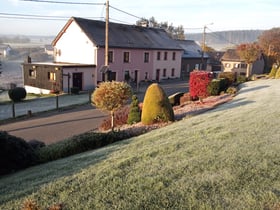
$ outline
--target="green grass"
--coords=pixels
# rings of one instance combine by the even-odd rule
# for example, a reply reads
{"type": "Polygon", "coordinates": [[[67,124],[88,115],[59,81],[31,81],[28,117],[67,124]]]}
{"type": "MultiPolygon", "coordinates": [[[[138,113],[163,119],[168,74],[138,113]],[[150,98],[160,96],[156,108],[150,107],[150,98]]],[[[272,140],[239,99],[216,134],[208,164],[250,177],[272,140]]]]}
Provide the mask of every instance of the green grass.
{"type": "Polygon", "coordinates": [[[25,198],[33,198],[43,209],[54,203],[65,203],[65,209],[277,209],[280,205],[280,145],[279,141],[280,131],[279,127],[280,109],[280,80],[261,80],[259,81],[246,83],[234,100],[206,113],[179,121],[168,126],[128,140],[116,143],[107,147],[34,167],[0,178],[0,209],[18,209],[25,198]]]}

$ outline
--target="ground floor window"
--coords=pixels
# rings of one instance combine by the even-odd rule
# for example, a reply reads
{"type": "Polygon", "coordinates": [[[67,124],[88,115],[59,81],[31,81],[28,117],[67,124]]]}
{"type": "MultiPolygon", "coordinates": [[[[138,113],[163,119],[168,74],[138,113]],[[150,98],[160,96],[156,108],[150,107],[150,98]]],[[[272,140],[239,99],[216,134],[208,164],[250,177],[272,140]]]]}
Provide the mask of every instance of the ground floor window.
{"type": "Polygon", "coordinates": [[[48,80],[56,81],[56,73],[52,72],[48,72],[48,80]]]}
{"type": "Polygon", "coordinates": [[[171,71],[171,76],[174,77],[175,75],[175,69],[173,67],[171,71]]]}

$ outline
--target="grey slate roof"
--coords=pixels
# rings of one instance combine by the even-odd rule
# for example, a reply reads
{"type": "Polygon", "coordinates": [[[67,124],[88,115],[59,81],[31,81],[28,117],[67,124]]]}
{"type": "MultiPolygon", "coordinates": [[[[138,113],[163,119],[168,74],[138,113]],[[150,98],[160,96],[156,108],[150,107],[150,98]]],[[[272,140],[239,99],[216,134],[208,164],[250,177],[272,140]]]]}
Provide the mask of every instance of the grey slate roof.
{"type": "MultiPolygon", "coordinates": [[[[133,25],[128,25],[109,22],[109,47],[114,48],[125,48],[148,49],[155,49],[178,50],[183,50],[177,44],[177,42],[168,35],[164,29],[144,27],[133,25]]],[[[105,21],[100,21],[81,18],[75,17],[70,18],[77,23],[80,27],[86,34],[91,41],[101,48],[105,46],[105,21]]]]}
{"type": "MultiPolygon", "coordinates": [[[[184,51],[182,58],[201,58],[202,54],[202,50],[200,46],[193,40],[176,40],[178,44],[184,51]]],[[[205,52],[203,58],[207,58],[210,56],[206,53],[205,52]]]]}

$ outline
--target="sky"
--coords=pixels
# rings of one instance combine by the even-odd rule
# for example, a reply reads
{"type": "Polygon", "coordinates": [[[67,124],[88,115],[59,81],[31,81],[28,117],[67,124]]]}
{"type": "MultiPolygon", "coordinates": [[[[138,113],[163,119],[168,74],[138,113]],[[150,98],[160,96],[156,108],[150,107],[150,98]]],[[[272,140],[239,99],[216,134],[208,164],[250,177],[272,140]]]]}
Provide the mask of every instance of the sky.
{"type": "MultiPolygon", "coordinates": [[[[171,0],[139,0],[135,1],[129,0],[109,0],[110,10],[109,14],[110,21],[127,24],[135,24],[137,20],[142,17],[148,19],[153,17],[159,22],[167,22],[175,26],[182,25],[186,33],[198,33],[203,32],[203,27],[206,26],[208,31],[249,30],[260,29],[265,30],[280,26],[279,17],[280,19],[280,5],[279,0],[171,0]]],[[[68,20],[72,16],[104,20],[106,13],[105,4],[107,0],[50,0],[48,1],[64,2],[95,3],[99,5],[86,5],[50,3],[26,0],[0,0],[0,34],[33,35],[56,36],[68,20]],[[56,20],[46,20],[46,17],[51,18],[56,20]]]]}

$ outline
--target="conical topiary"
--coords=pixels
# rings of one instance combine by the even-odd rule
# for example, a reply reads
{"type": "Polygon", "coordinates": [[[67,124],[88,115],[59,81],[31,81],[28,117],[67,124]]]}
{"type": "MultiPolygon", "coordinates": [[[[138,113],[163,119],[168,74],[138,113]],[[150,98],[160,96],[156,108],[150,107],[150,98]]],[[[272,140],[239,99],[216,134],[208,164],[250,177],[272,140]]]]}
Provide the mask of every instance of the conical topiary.
{"type": "Polygon", "coordinates": [[[157,83],[152,83],[148,88],[145,94],[143,105],[142,109],[141,122],[146,125],[152,124],[158,122],[163,122],[174,121],[174,112],[172,107],[164,91],[157,83]]]}
{"type": "Polygon", "coordinates": [[[275,78],[277,72],[277,68],[276,65],[273,65],[273,66],[269,74],[269,78],[275,78]]]}
{"type": "Polygon", "coordinates": [[[129,112],[128,117],[127,123],[130,124],[137,123],[141,121],[141,117],[139,107],[138,105],[139,103],[138,99],[136,95],[133,95],[132,97],[132,101],[131,103],[129,112]]]}

